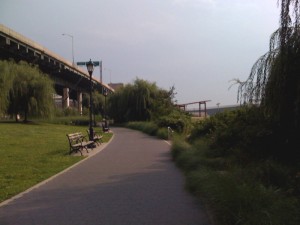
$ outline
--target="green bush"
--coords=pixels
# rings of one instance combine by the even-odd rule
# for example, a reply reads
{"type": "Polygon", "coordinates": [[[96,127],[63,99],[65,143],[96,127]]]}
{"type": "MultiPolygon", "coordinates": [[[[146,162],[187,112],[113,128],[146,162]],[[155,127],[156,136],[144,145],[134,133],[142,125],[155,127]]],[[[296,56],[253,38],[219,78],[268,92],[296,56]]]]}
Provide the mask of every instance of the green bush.
{"type": "Polygon", "coordinates": [[[268,225],[272,224],[283,225],[295,225],[299,224],[299,203],[296,198],[284,196],[279,189],[267,188],[265,186],[258,184],[239,182],[232,174],[220,171],[213,171],[205,169],[192,171],[187,177],[189,190],[209,202],[209,204],[219,224],[228,225],[236,224],[247,225],[268,225]]]}
{"type": "Polygon", "coordinates": [[[143,132],[153,136],[156,135],[157,132],[159,128],[155,123],[151,122],[141,122],[137,121],[135,122],[127,122],[125,126],[132,129],[139,130],[143,132]]]}
{"type": "Polygon", "coordinates": [[[174,139],[172,144],[171,151],[172,157],[176,160],[181,153],[181,152],[188,151],[186,150],[190,149],[191,145],[186,142],[185,142],[180,139],[174,139]]]}
{"type": "Polygon", "coordinates": [[[253,106],[248,107],[242,107],[238,109],[216,114],[216,115],[204,120],[197,122],[194,127],[188,140],[192,143],[194,141],[202,137],[206,137],[209,141],[210,146],[218,150],[220,155],[228,155],[232,154],[234,149],[244,149],[241,153],[246,155],[240,157],[255,157],[253,158],[267,157],[271,154],[270,150],[275,144],[271,142],[273,137],[273,132],[271,124],[269,120],[260,108],[253,106]]]}
{"type": "Polygon", "coordinates": [[[156,136],[162,139],[166,139],[165,140],[169,139],[168,130],[167,128],[159,128],[156,133],[156,136]]]}
{"type": "Polygon", "coordinates": [[[162,116],[155,120],[155,123],[160,127],[165,127],[165,128],[169,127],[173,130],[179,133],[183,133],[187,134],[190,130],[191,126],[191,116],[187,114],[184,112],[177,110],[173,110],[171,113],[164,116],[162,116]]]}
{"type": "Polygon", "coordinates": [[[214,217],[218,224],[227,225],[235,224],[246,225],[268,225],[272,224],[281,225],[296,225],[300,224],[300,202],[298,196],[296,180],[297,175],[287,166],[270,159],[266,160],[247,161],[243,164],[244,160],[237,161],[238,156],[233,155],[236,153],[241,154],[237,149],[231,152],[232,155],[224,157],[216,154],[216,150],[209,147],[208,141],[204,138],[196,140],[190,144],[181,139],[175,139],[172,148],[172,155],[176,165],[182,169],[186,175],[186,188],[208,205],[214,217]],[[286,218],[292,218],[286,222],[286,218]]]}

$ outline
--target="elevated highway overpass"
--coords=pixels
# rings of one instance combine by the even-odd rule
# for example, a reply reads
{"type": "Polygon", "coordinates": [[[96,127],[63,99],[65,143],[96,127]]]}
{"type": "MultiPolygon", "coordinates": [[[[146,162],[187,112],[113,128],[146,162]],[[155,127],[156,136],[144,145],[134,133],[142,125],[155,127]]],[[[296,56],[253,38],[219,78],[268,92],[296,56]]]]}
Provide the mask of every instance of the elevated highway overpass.
{"type": "MultiPolygon", "coordinates": [[[[70,99],[75,100],[77,107],[80,112],[82,109],[82,92],[89,92],[90,84],[90,77],[87,71],[75,65],[44,47],[7,27],[1,24],[0,25],[0,60],[7,60],[12,59],[17,62],[22,60],[34,64],[38,65],[41,71],[49,75],[54,80],[55,86],[56,94],[62,96],[63,102],[62,100],[63,107],[69,107],[69,103],[70,99]]],[[[98,80],[92,77],[93,90],[97,90],[101,93],[107,92],[108,94],[114,92],[114,89],[98,80]]]]}

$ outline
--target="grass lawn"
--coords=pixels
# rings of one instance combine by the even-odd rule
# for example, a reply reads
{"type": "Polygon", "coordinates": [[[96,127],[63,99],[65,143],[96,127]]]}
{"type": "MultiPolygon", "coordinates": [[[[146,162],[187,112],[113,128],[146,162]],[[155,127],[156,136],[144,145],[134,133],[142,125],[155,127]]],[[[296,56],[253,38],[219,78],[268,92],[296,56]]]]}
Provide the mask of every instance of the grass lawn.
{"type": "MultiPolygon", "coordinates": [[[[87,134],[85,126],[72,126],[42,123],[34,124],[28,124],[9,122],[4,123],[0,123],[0,202],[5,200],[25,190],[42,181],[63,170],[84,158],[80,156],[69,156],[69,146],[66,134],[80,131],[84,134],[87,134]]],[[[111,134],[103,134],[103,141],[106,142],[110,139],[111,134]]],[[[95,128],[96,131],[100,131],[100,128],[95,128]]]]}

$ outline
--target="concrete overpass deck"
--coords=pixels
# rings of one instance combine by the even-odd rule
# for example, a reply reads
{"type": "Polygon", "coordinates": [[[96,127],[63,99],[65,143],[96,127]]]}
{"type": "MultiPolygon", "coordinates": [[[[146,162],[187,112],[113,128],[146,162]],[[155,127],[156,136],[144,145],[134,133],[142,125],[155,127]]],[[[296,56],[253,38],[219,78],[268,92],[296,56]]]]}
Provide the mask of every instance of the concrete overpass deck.
{"type": "MultiPolygon", "coordinates": [[[[12,59],[17,62],[22,60],[34,64],[38,65],[41,71],[49,75],[55,81],[55,86],[56,94],[63,96],[67,93],[64,89],[68,89],[67,97],[78,100],[78,93],[87,92],[89,91],[90,79],[88,72],[66,60],[60,56],[37,43],[5,26],[0,23],[0,60],[7,60],[12,59]]],[[[114,89],[98,80],[92,77],[93,89],[99,90],[102,94],[105,90],[109,93],[114,92],[114,89]]]]}

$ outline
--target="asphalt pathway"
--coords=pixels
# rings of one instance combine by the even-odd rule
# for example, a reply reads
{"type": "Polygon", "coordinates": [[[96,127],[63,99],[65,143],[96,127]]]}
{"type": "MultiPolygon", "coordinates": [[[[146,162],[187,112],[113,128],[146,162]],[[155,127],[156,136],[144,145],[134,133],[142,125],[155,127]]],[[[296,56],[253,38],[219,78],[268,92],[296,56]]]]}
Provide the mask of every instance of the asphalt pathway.
{"type": "Polygon", "coordinates": [[[170,151],[170,145],[164,141],[133,130],[122,128],[113,128],[114,136],[111,142],[101,151],[73,167],[14,199],[0,206],[0,225],[7,225],[210,225],[204,210],[197,200],[184,190],[184,177],[171,160],[170,151]]]}

